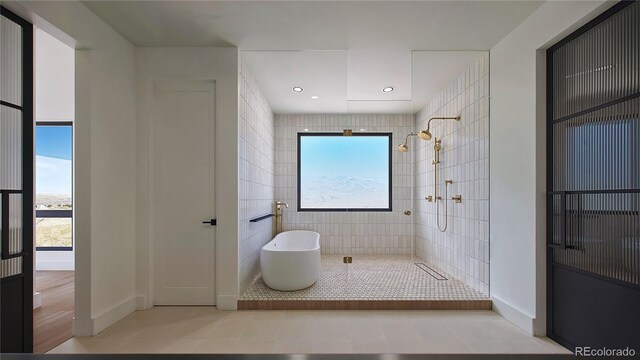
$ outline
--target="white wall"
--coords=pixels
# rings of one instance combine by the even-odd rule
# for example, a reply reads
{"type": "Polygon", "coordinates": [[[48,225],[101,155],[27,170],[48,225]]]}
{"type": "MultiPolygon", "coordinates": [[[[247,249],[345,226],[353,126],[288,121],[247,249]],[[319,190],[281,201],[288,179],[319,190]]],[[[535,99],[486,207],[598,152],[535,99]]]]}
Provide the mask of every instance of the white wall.
{"type": "Polygon", "coordinates": [[[136,125],[137,171],[136,220],[137,225],[136,264],[136,290],[138,295],[144,299],[144,308],[152,307],[153,303],[150,277],[153,273],[151,258],[152,254],[153,239],[149,239],[148,226],[149,221],[148,206],[149,197],[148,188],[149,177],[148,170],[149,149],[148,140],[148,124],[151,111],[152,91],[153,80],[164,78],[181,78],[214,80],[216,85],[216,211],[217,225],[216,229],[217,275],[217,304],[219,309],[227,310],[236,309],[239,290],[238,270],[239,266],[238,237],[239,221],[238,198],[238,131],[239,127],[238,114],[238,48],[136,48],[137,97],[138,101],[138,120],[136,125]]]}
{"type": "MultiPolygon", "coordinates": [[[[73,121],[75,110],[74,98],[75,94],[75,53],[74,49],[42,30],[36,27],[34,37],[34,49],[35,121],[73,121]]],[[[36,270],[74,270],[74,263],[75,251],[37,251],[35,256],[36,270]]]]}
{"type": "Polygon", "coordinates": [[[274,115],[265,97],[242,56],[239,56],[239,121],[240,125],[239,136],[239,169],[240,193],[239,266],[240,294],[246,288],[259,272],[259,257],[261,247],[272,239],[274,227],[274,218],[252,223],[248,220],[256,217],[274,212],[275,186],[274,115]]]}
{"type": "Polygon", "coordinates": [[[34,38],[35,104],[35,121],[73,121],[75,109],[74,102],[75,72],[75,50],[41,29],[36,28],[34,38]]]}
{"type": "Polygon", "coordinates": [[[442,141],[438,174],[438,194],[445,199],[444,179],[453,179],[453,184],[449,185],[447,199],[448,215],[445,219],[445,202],[426,202],[425,196],[434,195],[434,141],[415,140],[414,144],[416,153],[415,227],[417,255],[484,294],[489,294],[489,98],[489,53],[484,54],[464,72],[444,88],[416,117],[416,132],[427,128],[428,119],[435,116],[452,116],[461,115],[461,121],[435,120],[431,122],[431,134],[442,141]],[[438,205],[441,228],[447,222],[446,232],[442,232],[437,228],[438,205]],[[462,203],[451,202],[450,197],[458,194],[462,196],[462,203]]]}
{"type": "Polygon", "coordinates": [[[135,258],[135,74],[135,52],[133,46],[80,2],[6,2],[2,4],[76,49],[88,49],[76,52],[76,164],[76,185],[74,209],[76,213],[76,319],[73,330],[79,335],[92,335],[135,310],[135,258]]]}
{"type": "Polygon", "coordinates": [[[403,211],[412,209],[411,193],[412,187],[412,152],[403,153],[397,150],[397,145],[403,143],[406,135],[412,131],[414,124],[414,115],[276,115],[276,200],[289,203],[289,208],[283,209],[283,230],[305,229],[319,232],[321,236],[321,249],[323,254],[411,254],[413,221],[411,216],[404,216],[403,211]],[[392,132],[392,164],[393,168],[392,191],[393,199],[391,212],[297,212],[297,133],[307,129],[311,132],[342,132],[346,127],[358,131],[362,128],[369,132],[392,132]]]}
{"type": "Polygon", "coordinates": [[[546,325],[545,216],[545,168],[546,164],[545,141],[545,61],[544,50],[613,4],[600,1],[556,1],[545,3],[491,50],[490,80],[491,84],[491,118],[490,191],[492,200],[490,206],[491,230],[490,274],[491,294],[495,309],[529,333],[540,335],[544,334],[546,325]]]}

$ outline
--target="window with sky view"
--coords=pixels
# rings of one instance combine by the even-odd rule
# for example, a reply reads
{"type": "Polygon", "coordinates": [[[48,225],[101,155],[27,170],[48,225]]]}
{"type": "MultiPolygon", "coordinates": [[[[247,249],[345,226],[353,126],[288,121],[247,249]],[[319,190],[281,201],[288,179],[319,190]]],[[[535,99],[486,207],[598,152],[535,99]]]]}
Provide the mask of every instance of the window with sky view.
{"type": "Polygon", "coordinates": [[[299,210],[391,210],[390,190],[390,134],[359,134],[351,136],[300,133],[299,138],[299,210]]]}
{"type": "Polygon", "coordinates": [[[37,124],[35,140],[36,154],[35,185],[36,191],[36,244],[37,248],[50,247],[72,247],[72,221],[71,217],[72,205],[72,125],[45,125],[37,124]]]}

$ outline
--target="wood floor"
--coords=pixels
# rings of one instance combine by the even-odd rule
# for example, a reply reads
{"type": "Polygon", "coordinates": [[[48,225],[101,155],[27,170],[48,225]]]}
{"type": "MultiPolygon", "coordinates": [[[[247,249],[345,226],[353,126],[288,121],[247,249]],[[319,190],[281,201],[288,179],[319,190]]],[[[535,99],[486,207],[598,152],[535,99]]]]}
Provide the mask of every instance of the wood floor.
{"type": "Polygon", "coordinates": [[[45,353],[66,341],[72,338],[72,322],[74,314],[74,271],[36,271],[36,291],[41,293],[42,301],[42,306],[34,310],[34,353],[45,353]]]}

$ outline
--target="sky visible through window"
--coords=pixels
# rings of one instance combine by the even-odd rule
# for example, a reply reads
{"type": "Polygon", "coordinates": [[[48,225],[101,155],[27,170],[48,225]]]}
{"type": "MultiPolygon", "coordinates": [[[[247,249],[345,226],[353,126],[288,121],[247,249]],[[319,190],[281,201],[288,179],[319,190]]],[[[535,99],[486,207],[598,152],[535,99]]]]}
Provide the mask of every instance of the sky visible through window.
{"type": "Polygon", "coordinates": [[[36,209],[39,215],[36,219],[36,230],[35,235],[36,247],[40,249],[52,247],[70,249],[72,245],[72,220],[71,216],[72,204],[72,125],[36,125],[35,143],[36,155],[35,183],[36,191],[36,209]],[[69,217],[49,217],[45,215],[50,210],[65,211],[69,213],[69,217]]]}
{"type": "Polygon", "coordinates": [[[352,208],[375,209],[386,209],[390,207],[389,200],[389,136],[383,136],[306,136],[302,134],[300,144],[300,202],[301,208],[331,209],[347,209],[352,208]]]}
{"type": "Polygon", "coordinates": [[[70,199],[72,190],[72,126],[54,126],[38,125],[36,128],[35,146],[36,150],[36,191],[38,195],[56,196],[59,197],[64,196],[70,199]]]}

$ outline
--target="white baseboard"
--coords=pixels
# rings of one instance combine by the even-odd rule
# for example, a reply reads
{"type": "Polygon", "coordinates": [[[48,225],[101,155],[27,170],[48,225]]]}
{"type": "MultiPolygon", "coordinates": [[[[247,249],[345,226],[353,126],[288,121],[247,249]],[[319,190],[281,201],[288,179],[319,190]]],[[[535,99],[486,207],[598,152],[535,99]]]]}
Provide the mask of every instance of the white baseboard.
{"type": "Polygon", "coordinates": [[[88,319],[82,320],[74,316],[72,326],[72,332],[74,336],[92,336],[94,333],[93,329],[94,319],[88,319]]]}
{"type": "Polygon", "coordinates": [[[512,306],[508,304],[502,300],[494,296],[491,297],[492,303],[492,309],[496,312],[522,329],[530,335],[534,335],[534,320],[535,318],[512,306]]]}
{"type": "Polygon", "coordinates": [[[217,302],[216,306],[218,310],[237,310],[237,306],[238,296],[236,295],[218,295],[217,298],[217,302]]]}
{"type": "Polygon", "coordinates": [[[33,298],[33,310],[42,306],[42,297],[40,292],[35,292],[33,298]]]}
{"type": "Polygon", "coordinates": [[[36,261],[36,271],[74,271],[75,269],[73,261],[36,261]]]}
{"type": "Polygon", "coordinates": [[[147,297],[143,295],[140,295],[136,297],[136,310],[146,310],[150,308],[148,302],[147,297]]]}
{"type": "Polygon", "coordinates": [[[142,296],[137,296],[131,298],[112,308],[93,318],[93,324],[92,335],[96,335],[110,326],[136,311],[139,303],[144,303],[144,299],[140,299],[142,296]]]}

